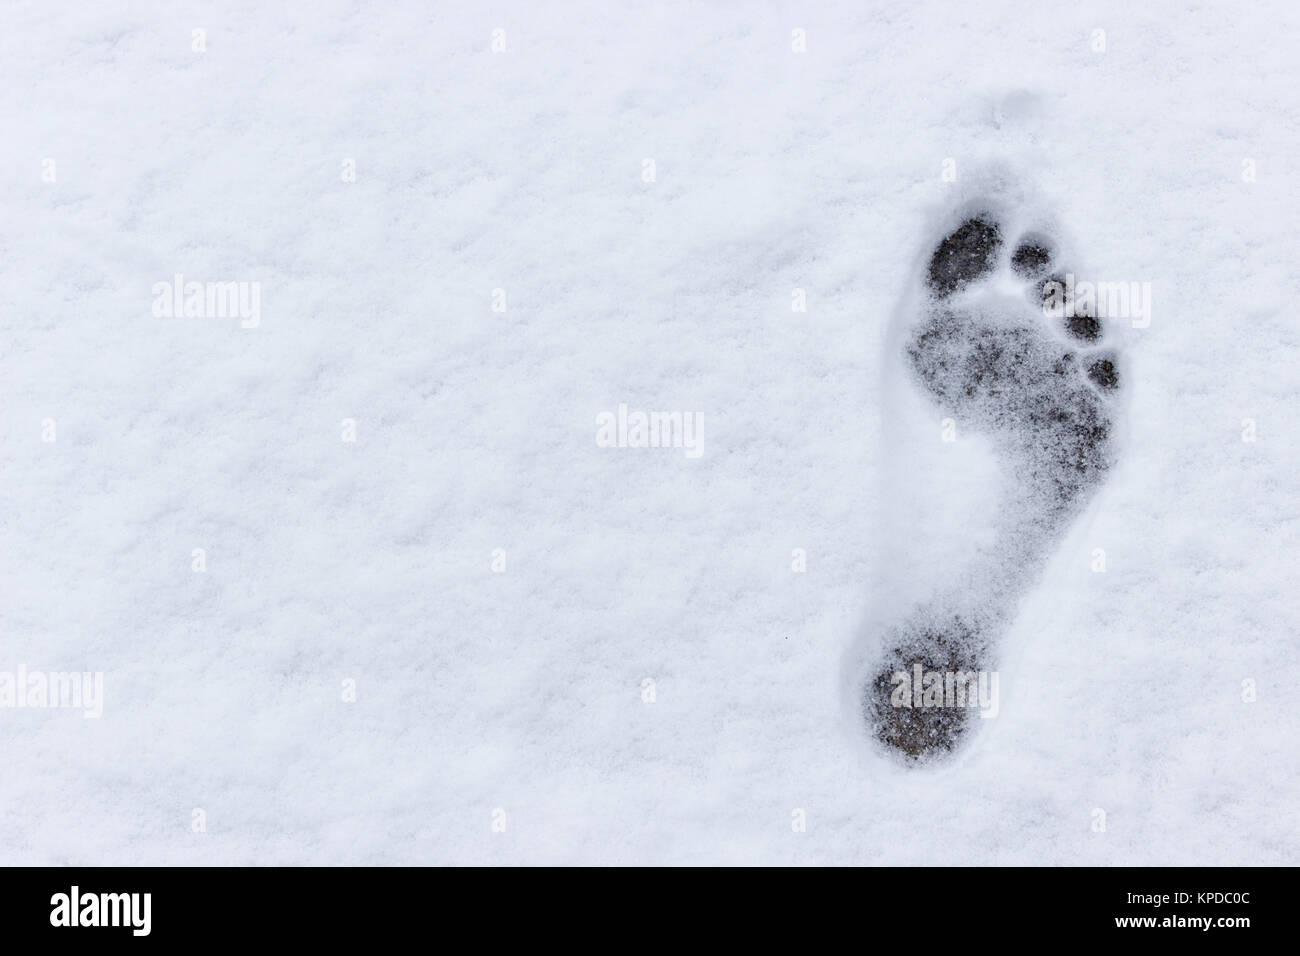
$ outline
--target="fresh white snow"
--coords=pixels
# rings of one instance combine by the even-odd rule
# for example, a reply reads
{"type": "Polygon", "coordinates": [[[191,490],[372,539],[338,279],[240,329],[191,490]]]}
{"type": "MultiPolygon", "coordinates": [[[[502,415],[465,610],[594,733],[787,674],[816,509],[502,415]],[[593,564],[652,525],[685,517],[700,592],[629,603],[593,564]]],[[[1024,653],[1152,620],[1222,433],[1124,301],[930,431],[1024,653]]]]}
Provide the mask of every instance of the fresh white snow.
{"type": "Polygon", "coordinates": [[[1293,3],[940,3],[318,3],[8,4],[0,37],[0,516],[0,671],[103,672],[103,710],[0,708],[0,862],[20,864],[455,863],[1239,864],[1300,862],[1297,686],[1300,342],[1295,307],[1300,83],[1293,3]],[[854,719],[845,659],[879,612],[895,565],[916,593],[953,582],[880,496],[882,469],[906,449],[887,437],[885,331],[937,221],[977,170],[1006,169],[1047,201],[1096,276],[1153,283],[1151,326],[1124,331],[1129,393],[1120,465],[1052,556],[1007,638],[1000,714],[943,768],[905,768],[879,754],[854,719]],[[702,415],[702,449],[600,447],[596,417],[620,409],[702,415]],[[154,285],[184,281],[258,283],[260,318],[156,316],[154,285]]]}

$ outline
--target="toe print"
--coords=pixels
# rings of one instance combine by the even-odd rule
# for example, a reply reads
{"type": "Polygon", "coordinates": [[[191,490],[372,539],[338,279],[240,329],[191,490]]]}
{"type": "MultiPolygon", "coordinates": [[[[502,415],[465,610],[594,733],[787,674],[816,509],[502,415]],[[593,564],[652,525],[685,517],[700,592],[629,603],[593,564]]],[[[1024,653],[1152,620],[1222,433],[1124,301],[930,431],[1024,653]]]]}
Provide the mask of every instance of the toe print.
{"type": "Polygon", "coordinates": [[[1118,374],[1114,360],[1110,357],[1103,357],[1096,360],[1089,365],[1087,374],[1089,379],[1098,386],[1108,391],[1115,389],[1119,384],[1118,374]]]}
{"type": "Polygon", "coordinates": [[[1000,228],[981,217],[975,217],[968,220],[941,242],[934,252],[929,265],[929,283],[934,292],[941,296],[946,296],[987,274],[992,268],[1001,245],[1000,228]]]}
{"type": "Polygon", "coordinates": [[[1077,315],[1067,318],[1066,327],[1070,334],[1081,341],[1094,342],[1101,338],[1101,324],[1093,315],[1077,315]]]}
{"type": "Polygon", "coordinates": [[[1100,321],[1096,318],[1094,303],[1089,300],[1078,300],[1074,297],[1072,279],[1064,273],[1056,272],[1031,284],[1029,292],[1030,301],[1040,305],[1043,315],[1054,321],[1063,323],[1065,331],[1073,338],[1083,343],[1095,343],[1101,339],[1103,330],[1100,321]]]}
{"type": "Polygon", "coordinates": [[[1026,291],[1026,296],[1031,305],[1036,309],[1040,309],[1044,314],[1050,314],[1058,308],[1063,315],[1065,298],[1065,277],[1059,273],[1055,273],[1031,282],[1026,291]]]}
{"type": "Polygon", "coordinates": [[[1051,266],[1053,257],[1050,245],[1047,240],[1027,237],[1023,239],[1011,257],[1011,269],[1018,277],[1028,280],[1040,277],[1047,273],[1051,266]]]}

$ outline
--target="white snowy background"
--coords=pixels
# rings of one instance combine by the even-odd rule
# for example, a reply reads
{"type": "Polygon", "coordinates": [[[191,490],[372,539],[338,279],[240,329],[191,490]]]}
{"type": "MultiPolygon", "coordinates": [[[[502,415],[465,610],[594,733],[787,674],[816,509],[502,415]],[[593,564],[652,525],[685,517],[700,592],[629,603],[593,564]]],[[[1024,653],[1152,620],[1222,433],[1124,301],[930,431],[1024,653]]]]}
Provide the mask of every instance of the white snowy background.
{"type": "Polygon", "coordinates": [[[603,3],[89,3],[8,3],[0,36],[0,517],[0,670],[104,671],[104,717],[67,710],[0,709],[0,862],[49,864],[426,863],[1254,864],[1300,862],[1297,546],[1300,542],[1300,343],[1295,306],[1300,84],[1294,4],[1284,3],[603,3]],[[901,543],[880,536],[873,478],[892,452],[881,440],[879,371],[885,323],[954,186],[940,175],[950,157],[958,174],[996,160],[1031,175],[1103,277],[1154,283],[1152,326],[1125,336],[1131,397],[1122,461],[1021,609],[1000,710],[958,761],[918,772],[881,757],[845,715],[843,659],[873,600],[872,566],[901,543]],[[595,418],[618,407],[703,412],[703,452],[597,448],[595,418]],[[196,281],[260,281],[262,322],[153,316],[151,287],[179,272],[196,281]],[[792,289],[807,290],[808,312],[791,312],[792,289]]]}

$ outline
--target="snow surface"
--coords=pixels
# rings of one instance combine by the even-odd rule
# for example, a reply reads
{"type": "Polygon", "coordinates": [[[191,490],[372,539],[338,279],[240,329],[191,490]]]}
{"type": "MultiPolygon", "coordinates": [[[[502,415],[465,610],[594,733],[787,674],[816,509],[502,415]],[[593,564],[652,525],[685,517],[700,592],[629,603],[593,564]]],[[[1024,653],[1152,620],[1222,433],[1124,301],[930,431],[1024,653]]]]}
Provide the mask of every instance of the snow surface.
{"type": "MultiPolygon", "coordinates": [[[[1297,864],[1297,546],[1300,528],[1296,242],[1300,83],[1293,3],[980,3],[355,4],[11,3],[0,36],[1,253],[0,670],[104,671],[104,717],[57,709],[0,709],[0,863],[528,863],[1297,864]],[[960,586],[880,496],[882,469],[903,455],[884,422],[886,328],[932,229],[974,170],[1000,164],[1033,181],[1101,278],[1154,283],[1153,323],[1125,334],[1129,402],[1120,464],[1045,567],[1005,642],[1001,711],[943,768],[905,768],[878,753],[855,720],[846,660],[892,599],[882,568],[913,567],[912,590],[960,586]],[[179,272],[193,281],[259,281],[262,320],[154,317],[152,287],[179,272]],[[596,416],[628,408],[703,413],[703,452],[598,447],[596,416]]],[[[946,446],[976,471],[979,448],[946,446]]]]}

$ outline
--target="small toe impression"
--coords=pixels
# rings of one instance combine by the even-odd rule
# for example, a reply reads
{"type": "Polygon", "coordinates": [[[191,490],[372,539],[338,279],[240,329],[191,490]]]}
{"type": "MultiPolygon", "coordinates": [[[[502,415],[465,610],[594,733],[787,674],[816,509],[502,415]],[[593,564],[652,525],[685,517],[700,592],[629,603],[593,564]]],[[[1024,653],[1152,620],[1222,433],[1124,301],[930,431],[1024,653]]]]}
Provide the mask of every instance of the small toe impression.
{"type": "Polygon", "coordinates": [[[1116,364],[1111,356],[1097,358],[1089,366],[1087,371],[1088,379],[1103,390],[1110,391],[1118,387],[1119,379],[1116,364]]]}
{"type": "Polygon", "coordinates": [[[1030,280],[1043,276],[1050,270],[1053,259],[1053,252],[1051,246],[1046,240],[1039,237],[1024,237],[1012,256],[1011,266],[1014,273],[1023,279],[1030,280]]]}
{"type": "Polygon", "coordinates": [[[1059,273],[1053,273],[1031,283],[1026,292],[1028,298],[1035,306],[1041,306],[1046,315],[1063,315],[1066,295],[1066,279],[1064,275],[1059,273]]]}
{"type": "Polygon", "coordinates": [[[1001,234],[998,226],[982,217],[974,217],[969,219],[940,243],[932,257],[928,272],[930,286],[937,295],[945,296],[991,271],[1001,244],[1001,234]]]}
{"type": "Polygon", "coordinates": [[[1067,328],[1071,335],[1083,341],[1096,342],[1101,336],[1101,326],[1098,320],[1092,316],[1076,316],[1070,317],[1067,321],[1067,328]]]}
{"type": "Polygon", "coordinates": [[[1075,301],[1070,295],[1066,277],[1059,273],[1054,273],[1034,283],[1030,288],[1030,299],[1041,304],[1044,315],[1057,321],[1064,321],[1065,328],[1073,338],[1086,343],[1096,343],[1102,336],[1102,325],[1093,313],[1094,309],[1086,303],[1075,301]]]}

